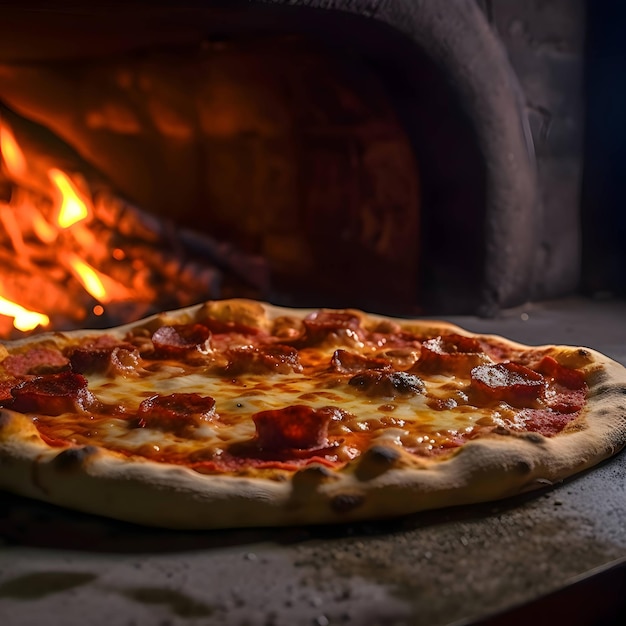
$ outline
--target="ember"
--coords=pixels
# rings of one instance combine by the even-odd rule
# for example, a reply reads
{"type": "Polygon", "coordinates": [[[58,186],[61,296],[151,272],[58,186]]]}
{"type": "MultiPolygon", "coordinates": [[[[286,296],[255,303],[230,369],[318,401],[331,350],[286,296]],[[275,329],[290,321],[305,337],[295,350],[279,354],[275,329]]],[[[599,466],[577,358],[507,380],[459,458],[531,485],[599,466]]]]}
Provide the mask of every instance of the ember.
{"type": "Polygon", "coordinates": [[[62,169],[51,165],[62,159],[54,154],[32,154],[22,149],[18,131],[4,117],[0,119],[0,337],[16,337],[23,333],[46,329],[67,329],[85,326],[99,327],[123,323],[168,308],[177,308],[221,295],[233,279],[246,286],[245,295],[262,296],[267,286],[267,274],[262,260],[244,255],[231,246],[219,243],[206,236],[174,229],[170,224],[144,213],[123,200],[99,180],[88,180],[81,172],[93,170],[88,165],[62,169]]]}

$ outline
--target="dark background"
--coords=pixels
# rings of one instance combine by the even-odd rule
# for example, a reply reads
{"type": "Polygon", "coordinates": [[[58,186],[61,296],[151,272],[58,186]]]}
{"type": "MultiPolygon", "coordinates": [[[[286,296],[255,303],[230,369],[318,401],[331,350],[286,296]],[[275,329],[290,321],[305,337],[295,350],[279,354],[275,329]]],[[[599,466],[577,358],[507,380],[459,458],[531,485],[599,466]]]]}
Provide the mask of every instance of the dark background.
{"type": "Polygon", "coordinates": [[[583,288],[589,295],[626,295],[626,154],[626,3],[616,0],[588,0],[588,20],[586,86],[587,101],[584,172],[582,198],[583,232],[583,288]]]}

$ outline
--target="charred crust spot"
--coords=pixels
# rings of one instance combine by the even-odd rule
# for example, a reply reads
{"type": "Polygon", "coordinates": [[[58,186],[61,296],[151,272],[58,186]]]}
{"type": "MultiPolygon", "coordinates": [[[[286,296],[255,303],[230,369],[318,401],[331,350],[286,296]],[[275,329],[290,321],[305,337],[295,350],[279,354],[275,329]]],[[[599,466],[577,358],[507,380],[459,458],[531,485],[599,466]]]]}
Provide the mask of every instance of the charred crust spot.
{"type": "Polygon", "coordinates": [[[590,356],[590,352],[584,348],[579,348],[577,351],[578,356],[585,358],[589,357],[590,356]]]}
{"type": "Polygon", "coordinates": [[[528,432],[523,435],[525,440],[535,444],[545,444],[546,439],[543,435],[537,432],[528,432]]]}
{"type": "Polygon", "coordinates": [[[330,482],[337,479],[337,475],[326,466],[315,463],[307,466],[299,470],[292,475],[291,480],[292,491],[289,506],[291,508],[298,508],[307,504],[314,495],[318,488],[325,483],[330,482]]]}
{"type": "Polygon", "coordinates": [[[519,473],[524,475],[528,474],[532,471],[532,467],[531,463],[525,460],[519,460],[516,464],[516,468],[519,473]]]}
{"type": "Polygon", "coordinates": [[[601,392],[604,393],[611,388],[611,384],[607,385],[603,384],[608,380],[608,373],[604,370],[600,369],[593,372],[593,383],[595,387],[595,392],[597,393],[601,392]]]}
{"type": "Polygon", "coordinates": [[[496,426],[491,432],[494,434],[503,436],[507,436],[511,434],[511,431],[503,426],[496,426]]]}
{"type": "Polygon", "coordinates": [[[359,480],[370,480],[391,469],[400,458],[401,454],[398,450],[390,446],[378,445],[374,445],[362,455],[356,469],[356,475],[359,480]]]}
{"type": "Polygon", "coordinates": [[[293,482],[296,484],[307,484],[316,485],[334,477],[333,472],[327,467],[320,464],[312,464],[296,472],[293,477],[293,482]]]}
{"type": "Polygon", "coordinates": [[[602,395],[606,396],[611,395],[626,395],[626,386],[621,385],[617,384],[607,384],[596,387],[594,395],[602,395]]]}
{"type": "Polygon", "coordinates": [[[59,453],[56,457],[54,462],[57,468],[62,471],[71,471],[82,466],[87,459],[97,454],[97,448],[93,446],[83,446],[85,447],[69,448],[59,453]]]}
{"type": "Polygon", "coordinates": [[[400,451],[389,446],[379,445],[374,445],[367,451],[366,456],[376,462],[391,465],[401,458],[400,451]]]}
{"type": "Polygon", "coordinates": [[[330,504],[332,510],[339,514],[347,514],[362,505],[365,500],[364,494],[339,494],[331,499],[330,504]]]}

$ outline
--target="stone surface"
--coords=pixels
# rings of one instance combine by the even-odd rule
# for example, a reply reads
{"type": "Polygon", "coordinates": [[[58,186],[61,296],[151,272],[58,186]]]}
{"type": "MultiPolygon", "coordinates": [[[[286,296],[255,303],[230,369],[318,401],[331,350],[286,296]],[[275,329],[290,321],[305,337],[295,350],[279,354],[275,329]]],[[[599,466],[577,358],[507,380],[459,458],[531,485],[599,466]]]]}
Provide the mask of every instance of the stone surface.
{"type": "MultiPolygon", "coordinates": [[[[626,458],[622,454],[594,469],[549,490],[500,502],[422,514],[385,522],[328,527],[183,533],[148,530],[64,511],[7,495],[0,496],[0,622],[7,626],[33,626],[47,621],[72,626],[144,625],[243,624],[265,626],[365,624],[438,626],[479,619],[499,610],[532,600],[598,567],[626,556],[626,458]]],[[[626,302],[569,300],[505,310],[496,320],[456,317],[451,320],[475,331],[499,333],[529,343],[564,342],[592,346],[626,364],[626,302]]]]}
{"type": "Polygon", "coordinates": [[[535,297],[552,297],[573,291],[578,287],[580,279],[580,211],[582,178],[585,98],[584,93],[586,8],[583,0],[478,0],[492,27],[502,42],[524,93],[524,109],[529,121],[537,164],[540,208],[539,227],[540,244],[536,252],[535,297]]]}

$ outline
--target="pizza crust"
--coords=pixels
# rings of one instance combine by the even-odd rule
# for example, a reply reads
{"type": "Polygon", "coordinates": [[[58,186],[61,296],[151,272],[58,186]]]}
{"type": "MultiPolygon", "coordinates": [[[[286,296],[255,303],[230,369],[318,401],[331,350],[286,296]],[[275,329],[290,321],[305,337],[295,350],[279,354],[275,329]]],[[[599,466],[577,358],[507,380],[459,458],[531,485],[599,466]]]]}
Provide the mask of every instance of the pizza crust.
{"type": "MultiPolygon", "coordinates": [[[[270,526],[335,523],[384,518],[451,506],[501,499],[549,485],[587,469],[620,451],[626,443],[626,368],[591,349],[556,346],[543,346],[531,349],[554,356],[560,363],[584,368],[588,372],[589,398],[581,415],[561,433],[549,438],[537,433],[519,433],[502,429],[482,438],[470,441],[444,457],[418,458],[392,444],[377,444],[338,471],[314,464],[278,478],[249,476],[202,474],[182,466],[156,462],[88,446],[60,450],[47,446],[28,416],[0,408],[0,488],[65,507],[144,525],[183,529],[205,529],[250,526],[270,526]]],[[[309,312],[264,305],[267,316],[258,317],[258,304],[247,301],[228,301],[211,306],[229,307],[228,315],[255,319],[262,325],[283,315],[301,319],[309,312]]],[[[131,329],[194,321],[205,304],[174,311],[114,329],[113,333],[121,338],[131,329]]],[[[446,322],[403,321],[358,312],[367,323],[388,321],[434,333],[449,332],[477,336],[446,322]]],[[[80,331],[67,334],[59,333],[9,343],[10,351],[45,341],[65,342],[67,337],[93,336],[95,331],[80,331]]],[[[499,337],[496,340],[521,351],[530,348],[499,337]]]]}

